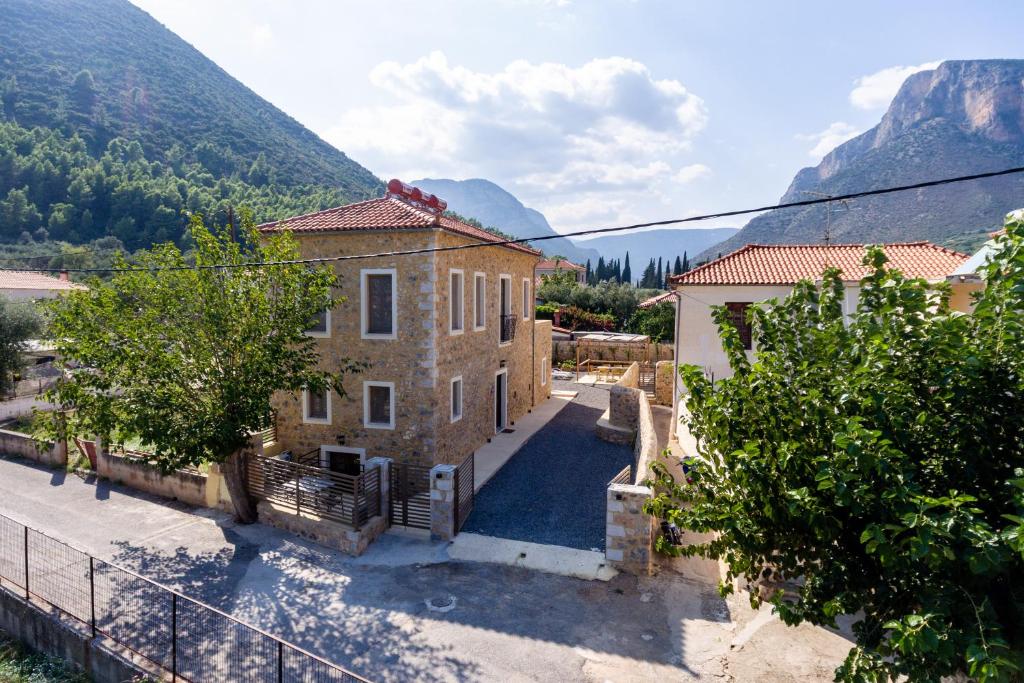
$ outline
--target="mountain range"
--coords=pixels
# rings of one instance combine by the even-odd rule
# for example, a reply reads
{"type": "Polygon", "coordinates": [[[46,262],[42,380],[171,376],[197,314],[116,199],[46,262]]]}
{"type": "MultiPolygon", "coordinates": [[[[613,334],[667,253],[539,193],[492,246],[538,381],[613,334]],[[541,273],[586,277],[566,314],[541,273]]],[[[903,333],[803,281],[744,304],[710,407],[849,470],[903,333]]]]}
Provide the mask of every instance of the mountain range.
{"type": "MultiPolygon", "coordinates": [[[[835,148],[816,166],[798,172],[780,202],[787,202],[989,171],[1020,166],[1024,160],[1024,60],[943,61],[936,69],[914,73],[905,81],[877,126],[835,148]]],[[[747,243],[821,243],[827,235],[832,242],[890,242],[928,240],[969,252],[986,239],[986,233],[1001,226],[1005,213],[1024,205],[1024,177],[1016,175],[854,200],[847,203],[788,209],[767,213],[752,219],[734,236],[704,253],[703,258],[733,250],[747,243]]]]}

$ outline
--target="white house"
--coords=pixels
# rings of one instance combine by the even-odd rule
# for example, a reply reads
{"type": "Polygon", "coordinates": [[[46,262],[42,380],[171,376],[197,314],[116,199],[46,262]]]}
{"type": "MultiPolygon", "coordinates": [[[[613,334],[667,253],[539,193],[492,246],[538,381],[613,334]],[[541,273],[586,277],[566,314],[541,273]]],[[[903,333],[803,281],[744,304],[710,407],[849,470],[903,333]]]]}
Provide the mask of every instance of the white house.
{"type": "Polygon", "coordinates": [[[0,271],[0,296],[12,301],[35,300],[53,298],[65,294],[69,291],[79,289],[86,289],[86,287],[70,281],[66,272],[62,272],[59,277],[53,277],[40,272],[28,271],[0,271]]]}
{"type": "MultiPolygon", "coordinates": [[[[826,267],[839,267],[845,284],[844,310],[849,314],[855,310],[859,295],[859,282],[869,271],[862,263],[866,247],[861,244],[824,245],[760,245],[752,244],[671,279],[676,301],[676,357],[679,364],[692,364],[702,367],[708,375],[718,379],[732,374],[710,311],[713,305],[727,306],[751,356],[757,350],[744,314],[750,304],[774,298],[783,299],[800,279],[819,280],[826,267]]],[[[969,256],[926,242],[882,245],[891,266],[909,277],[918,277],[935,282],[944,281],[968,260],[969,256]]],[[[954,290],[950,305],[959,310],[969,310],[969,292],[980,285],[950,280],[954,290]]]]}

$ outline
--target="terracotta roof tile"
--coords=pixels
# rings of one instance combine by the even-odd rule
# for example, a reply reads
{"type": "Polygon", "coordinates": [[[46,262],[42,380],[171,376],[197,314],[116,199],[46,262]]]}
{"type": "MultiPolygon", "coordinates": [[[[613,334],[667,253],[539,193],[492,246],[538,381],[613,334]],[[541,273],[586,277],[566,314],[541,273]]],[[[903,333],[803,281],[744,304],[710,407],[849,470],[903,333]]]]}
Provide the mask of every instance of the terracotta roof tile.
{"type": "MultiPolygon", "coordinates": [[[[308,233],[373,230],[393,230],[438,228],[485,242],[501,242],[503,238],[453,218],[437,214],[415,206],[397,197],[388,196],[381,198],[350,204],[260,225],[258,229],[265,233],[288,231],[295,233],[308,233]]],[[[509,244],[503,246],[530,254],[541,253],[522,244],[509,244]]]]}
{"type": "Polygon", "coordinates": [[[11,289],[23,289],[44,290],[63,291],[81,289],[88,289],[83,285],[38,272],[28,271],[0,271],[0,290],[11,289]]]}
{"type": "Polygon", "coordinates": [[[639,304],[639,308],[649,308],[663,302],[673,300],[673,292],[668,291],[645,300],[639,304]]]}
{"type": "MultiPolygon", "coordinates": [[[[866,244],[818,245],[765,245],[749,244],[734,252],[670,279],[676,285],[760,285],[793,284],[802,279],[818,279],[828,266],[841,268],[844,280],[857,281],[866,276],[869,271],[861,262],[865,253],[866,244]]],[[[969,256],[926,242],[881,245],[889,260],[889,266],[900,271],[906,276],[936,280],[946,277],[970,257],[969,256]]]]}

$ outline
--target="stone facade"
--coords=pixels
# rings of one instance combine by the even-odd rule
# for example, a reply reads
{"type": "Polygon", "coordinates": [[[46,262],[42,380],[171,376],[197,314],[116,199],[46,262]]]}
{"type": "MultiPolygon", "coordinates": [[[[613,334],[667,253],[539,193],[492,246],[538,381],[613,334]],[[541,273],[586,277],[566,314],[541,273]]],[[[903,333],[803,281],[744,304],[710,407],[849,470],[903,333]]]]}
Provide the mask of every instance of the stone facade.
{"type": "MultiPolygon", "coordinates": [[[[330,312],[329,335],[318,340],[324,367],[335,369],[346,359],[368,363],[368,369],[345,377],[345,396],[331,395],[330,424],[304,423],[302,393],[279,394],[274,401],[280,447],[301,454],[327,445],[352,449],[368,459],[377,456],[418,464],[459,463],[495,433],[496,374],[507,375],[507,424],[513,423],[543,397],[534,385],[536,380],[533,326],[533,268],[539,257],[517,250],[498,246],[334,262],[341,289],[336,295],[346,298],[330,312]],[[394,339],[364,339],[360,327],[362,269],[394,269],[396,277],[396,333],[394,339]],[[364,427],[364,381],[394,383],[394,429],[364,427]],[[512,343],[499,343],[499,285],[501,275],[509,276],[511,313],[516,317],[516,333],[512,343]],[[450,273],[453,268],[463,271],[463,332],[453,334],[450,329],[450,273]],[[481,330],[474,325],[475,273],[485,274],[485,324],[481,330]],[[462,419],[451,421],[451,384],[454,377],[462,377],[462,419]],[[530,286],[524,311],[524,281],[530,286]]],[[[296,233],[302,256],[310,257],[477,244],[477,240],[441,230],[423,229],[296,233]]]]}
{"type": "Polygon", "coordinates": [[[643,511],[643,505],[654,495],[649,487],[621,484],[611,484],[607,490],[606,555],[607,562],[615,568],[625,572],[637,575],[646,575],[651,572],[653,556],[654,518],[643,511]]]}
{"type": "Polygon", "coordinates": [[[597,436],[606,441],[630,446],[634,445],[639,419],[640,396],[645,394],[638,389],[639,377],[639,364],[634,362],[609,390],[609,407],[597,422],[597,436]]]}

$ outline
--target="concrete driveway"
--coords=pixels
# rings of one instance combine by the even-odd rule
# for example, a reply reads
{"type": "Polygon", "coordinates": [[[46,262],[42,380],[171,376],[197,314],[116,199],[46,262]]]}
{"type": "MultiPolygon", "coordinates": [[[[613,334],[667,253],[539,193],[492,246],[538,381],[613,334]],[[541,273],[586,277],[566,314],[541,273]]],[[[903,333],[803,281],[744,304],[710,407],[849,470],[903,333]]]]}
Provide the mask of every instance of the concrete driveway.
{"type": "Polygon", "coordinates": [[[449,560],[446,545],[387,533],[361,558],[351,558],[262,525],[236,526],[224,514],[191,508],[142,495],[107,482],[94,482],[20,461],[0,458],[0,512],[89,552],[189,594],[377,681],[627,681],[716,679],[733,680],[831,680],[831,672],[850,645],[839,636],[816,628],[788,629],[769,615],[755,615],[738,600],[719,600],[713,587],[671,574],[642,579],[621,575],[608,582],[591,582],[519,568],[449,560]],[[426,602],[432,599],[454,605],[447,611],[433,611],[426,602]]]}

